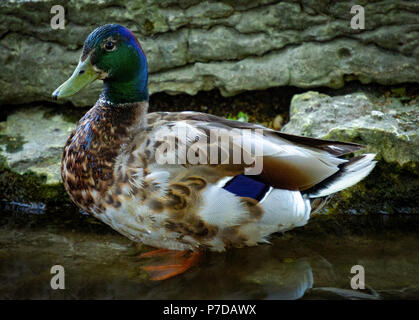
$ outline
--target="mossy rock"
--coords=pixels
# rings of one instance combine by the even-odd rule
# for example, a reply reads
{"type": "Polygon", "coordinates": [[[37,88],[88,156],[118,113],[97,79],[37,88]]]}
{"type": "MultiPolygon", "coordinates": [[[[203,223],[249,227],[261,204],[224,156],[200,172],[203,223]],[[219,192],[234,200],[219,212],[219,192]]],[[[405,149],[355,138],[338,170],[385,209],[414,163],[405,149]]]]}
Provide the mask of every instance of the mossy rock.
{"type": "Polygon", "coordinates": [[[294,96],[291,103],[290,114],[290,122],[283,128],[283,132],[331,140],[335,140],[359,143],[367,147],[356,154],[371,152],[377,154],[378,164],[371,174],[363,181],[352,187],[336,194],[327,209],[328,213],[345,212],[357,214],[371,214],[376,213],[391,214],[395,213],[408,214],[419,213],[419,201],[417,196],[419,190],[419,100],[416,94],[401,100],[400,94],[406,95],[406,90],[395,90],[384,96],[375,96],[361,92],[334,97],[316,92],[308,92],[294,96]]]}
{"type": "Polygon", "coordinates": [[[19,174],[23,174],[26,172],[33,172],[46,179],[45,182],[48,186],[60,183],[61,179],[60,174],[60,164],[64,145],[76,125],[76,121],[72,121],[63,113],[59,113],[50,107],[38,106],[26,106],[28,107],[18,108],[12,113],[8,115],[6,121],[0,122],[0,154],[3,166],[19,174]]]}
{"type": "Polygon", "coordinates": [[[71,132],[75,128],[76,122],[70,120],[62,113],[49,107],[39,106],[27,106],[29,107],[18,108],[8,115],[5,121],[0,122],[0,199],[3,209],[23,210],[34,213],[42,213],[46,206],[53,207],[70,208],[74,213],[75,209],[61,182],[60,165],[63,147],[71,132]]]}
{"type": "Polygon", "coordinates": [[[351,188],[342,191],[335,195],[328,206],[328,213],[333,213],[340,212],[356,214],[419,214],[419,199],[417,196],[419,193],[419,176],[415,174],[408,168],[403,168],[396,164],[390,164],[380,161],[371,174],[367,178],[351,188]]]}

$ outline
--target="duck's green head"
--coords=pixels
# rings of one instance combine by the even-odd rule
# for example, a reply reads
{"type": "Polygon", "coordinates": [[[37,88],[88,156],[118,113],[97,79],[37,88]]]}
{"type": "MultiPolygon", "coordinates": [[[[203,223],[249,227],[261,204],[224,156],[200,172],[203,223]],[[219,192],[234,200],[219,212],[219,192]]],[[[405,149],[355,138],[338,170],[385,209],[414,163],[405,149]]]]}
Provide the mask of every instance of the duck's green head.
{"type": "Polygon", "coordinates": [[[78,65],[70,78],[54,91],[52,95],[54,99],[60,99],[72,96],[94,80],[99,79],[104,80],[104,87],[103,94],[106,99],[115,104],[143,101],[148,100],[147,79],[148,81],[147,61],[145,56],[138,41],[132,32],[123,26],[116,24],[107,24],[96,29],[89,35],[85,41],[82,54],[78,65]]]}

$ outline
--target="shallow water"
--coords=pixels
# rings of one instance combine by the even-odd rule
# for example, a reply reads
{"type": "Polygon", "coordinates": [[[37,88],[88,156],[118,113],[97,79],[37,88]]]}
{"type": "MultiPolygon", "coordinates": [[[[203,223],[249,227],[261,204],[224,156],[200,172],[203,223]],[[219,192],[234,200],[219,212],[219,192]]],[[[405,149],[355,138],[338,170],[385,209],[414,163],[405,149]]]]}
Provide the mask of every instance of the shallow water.
{"type": "Polygon", "coordinates": [[[309,225],[296,231],[274,236],[271,245],[261,245],[257,247],[230,250],[225,253],[211,253],[206,255],[198,266],[175,278],[158,282],[148,280],[148,275],[140,268],[151,261],[139,258],[140,253],[151,249],[131,242],[127,239],[88,217],[79,217],[76,222],[64,216],[51,219],[47,216],[41,219],[39,215],[24,215],[20,212],[1,213],[0,227],[0,299],[7,299],[397,299],[402,298],[419,299],[419,247],[418,216],[395,218],[353,216],[349,219],[313,218],[309,225]],[[351,267],[355,265],[362,265],[365,269],[366,290],[351,290],[351,267]],[[65,268],[65,290],[51,290],[51,266],[58,264],[65,268]]]}

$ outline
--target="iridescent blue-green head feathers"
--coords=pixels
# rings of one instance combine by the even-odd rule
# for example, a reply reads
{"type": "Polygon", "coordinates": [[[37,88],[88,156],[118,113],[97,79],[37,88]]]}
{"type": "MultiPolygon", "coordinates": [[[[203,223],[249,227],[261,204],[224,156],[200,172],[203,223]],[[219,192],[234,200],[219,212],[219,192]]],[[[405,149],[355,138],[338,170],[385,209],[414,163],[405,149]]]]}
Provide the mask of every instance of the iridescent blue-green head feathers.
{"type": "Polygon", "coordinates": [[[148,91],[147,84],[148,78],[147,61],[144,53],[138,41],[132,32],[123,26],[116,24],[107,24],[96,29],[86,38],[79,63],[71,78],[54,91],[53,96],[55,99],[68,97],[80,91],[83,87],[97,79],[102,79],[104,82],[104,89],[102,94],[106,99],[115,104],[135,102],[148,100],[148,91]]]}

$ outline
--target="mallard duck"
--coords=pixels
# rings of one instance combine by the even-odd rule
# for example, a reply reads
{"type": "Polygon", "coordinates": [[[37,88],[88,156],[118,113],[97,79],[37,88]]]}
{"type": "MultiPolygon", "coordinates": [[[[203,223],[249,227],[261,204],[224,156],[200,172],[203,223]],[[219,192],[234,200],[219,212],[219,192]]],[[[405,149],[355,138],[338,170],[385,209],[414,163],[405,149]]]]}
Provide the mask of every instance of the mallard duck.
{"type": "Polygon", "coordinates": [[[160,257],[160,264],[143,267],[155,281],[165,279],[183,272],[198,262],[201,255],[207,250],[220,252],[233,247],[253,246],[269,242],[270,234],[286,231],[306,224],[312,211],[319,207],[328,196],[355,184],[368,175],[375,165],[373,153],[342,160],[341,156],[362,149],[360,144],[323,140],[286,134],[255,124],[240,122],[198,112],[147,112],[149,104],[147,60],[139,42],[130,30],[118,24],[107,24],[94,30],[86,39],[78,65],[71,77],[53,92],[53,99],[66,98],[76,93],[88,84],[98,79],[103,80],[104,88],[96,103],[81,119],[65,145],[61,170],[63,183],[71,198],[79,207],[133,241],[157,248],[141,257],[160,257]],[[224,157],[211,158],[206,148],[192,148],[197,141],[208,141],[212,132],[216,132],[216,141],[226,136],[228,148],[215,147],[224,157]],[[244,161],[244,155],[233,161],[228,156],[235,157],[230,148],[245,152],[262,147],[262,153],[254,157],[252,163],[244,161]],[[186,162],[180,162],[187,149],[201,161],[196,162],[187,157],[186,162]],[[262,165],[262,171],[247,174],[247,170],[255,167],[258,160],[262,165]],[[162,154],[176,162],[159,161],[162,154]],[[245,144],[252,146],[246,149],[245,144]]]}

